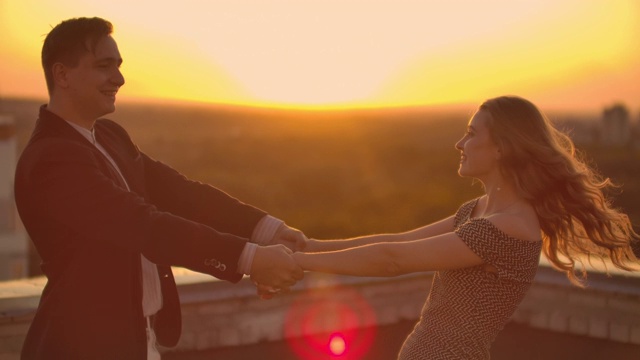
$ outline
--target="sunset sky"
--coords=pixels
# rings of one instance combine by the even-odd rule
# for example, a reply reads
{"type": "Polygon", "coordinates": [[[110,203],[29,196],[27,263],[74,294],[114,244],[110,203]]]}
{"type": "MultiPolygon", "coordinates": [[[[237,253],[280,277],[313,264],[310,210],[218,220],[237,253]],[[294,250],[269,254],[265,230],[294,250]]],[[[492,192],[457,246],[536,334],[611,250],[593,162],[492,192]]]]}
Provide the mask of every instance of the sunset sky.
{"type": "Polygon", "coordinates": [[[124,59],[122,69],[127,82],[118,95],[120,101],[143,99],[169,99],[263,106],[323,108],[405,106],[459,103],[477,103],[487,98],[504,94],[522,95],[546,108],[576,110],[599,110],[616,102],[623,102],[636,114],[640,109],[640,0],[490,0],[484,1],[330,0],[184,0],[171,2],[154,0],[54,0],[0,0],[0,97],[47,97],[40,63],[40,50],[45,34],[63,19],[82,16],[99,16],[111,21],[115,28],[114,35],[124,59]]]}

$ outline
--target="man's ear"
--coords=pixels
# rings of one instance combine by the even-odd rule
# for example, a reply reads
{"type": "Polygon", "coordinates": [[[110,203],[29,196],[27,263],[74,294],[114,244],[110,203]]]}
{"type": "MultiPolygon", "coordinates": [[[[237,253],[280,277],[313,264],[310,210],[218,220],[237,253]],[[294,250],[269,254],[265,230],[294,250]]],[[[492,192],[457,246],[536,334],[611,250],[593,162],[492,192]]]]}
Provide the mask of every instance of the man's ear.
{"type": "Polygon", "coordinates": [[[64,88],[68,87],[69,82],[68,81],[68,68],[62,63],[59,62],[52,65],[52,75],[54,83],[57,87],[64,88]]]}

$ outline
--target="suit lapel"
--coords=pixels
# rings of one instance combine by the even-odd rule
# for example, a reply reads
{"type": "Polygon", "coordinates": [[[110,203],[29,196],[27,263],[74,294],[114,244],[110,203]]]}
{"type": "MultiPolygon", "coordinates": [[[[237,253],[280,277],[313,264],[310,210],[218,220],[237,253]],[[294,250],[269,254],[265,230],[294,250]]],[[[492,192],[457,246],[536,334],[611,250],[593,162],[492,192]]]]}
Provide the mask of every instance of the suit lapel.
{"type": "Polygon", "coordinates": [[[137,193],[138,195],[145,196],[144,185],[142,182],[144,181],[143,166],[140,155],[136,153],[134,155],[127,150],[127,145],[135,149],[135,145],[123,143],[125,140],[118,136],[105,125],[96,123],[95,130],[96,141],[107,151],[117,165],[121,173],[128,185],[130,191],[137,193]]]}
{"type": "Polygon", "coordinates": [[[106,139],[98,129],[95,130],[96,141],[107,151],[118,167],[120,173],[116,170],[108,159],[105,159],[109,164],[122,186],[123,186],[126,190],[127,186],[124,181],[131,186],[130,176],[128,176],[128,169],[127,162],[123,160],[122,156],[116,150],[111,142],[106,139]]]}

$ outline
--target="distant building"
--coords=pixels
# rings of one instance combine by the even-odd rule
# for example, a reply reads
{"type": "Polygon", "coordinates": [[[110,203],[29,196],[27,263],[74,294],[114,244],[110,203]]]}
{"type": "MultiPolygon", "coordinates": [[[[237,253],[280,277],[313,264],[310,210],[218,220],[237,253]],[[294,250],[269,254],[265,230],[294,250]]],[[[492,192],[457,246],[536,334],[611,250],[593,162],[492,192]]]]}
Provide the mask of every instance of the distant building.
{"type": "Polygon", "coordinates": [[[601,142],[603,145],[616,146],[620,146],[627,145],[631,141],[632,131],[629,113],[625,106],[621,104],[617,104],[607,108],[603,112],[602,125],[601,142]]]}
{"type": "Polygon", "coordinates": [[[599,125],[590,119],[584,119],[568,118],[558,122],[556,125],[559,129],[570,137],[575,144],[580,145],[588,145],[597,142],[599,138],[599,125]]]}
{"type": "Polygon", "coordinates": [[[0,114],[0,281],[26,277],[28,268],[27,260],[28,256],[27,236],[18,218],[15,206],[13,189],[14,177],[17,155],[17,144],[15,124],[13,117],[0,114]]]}

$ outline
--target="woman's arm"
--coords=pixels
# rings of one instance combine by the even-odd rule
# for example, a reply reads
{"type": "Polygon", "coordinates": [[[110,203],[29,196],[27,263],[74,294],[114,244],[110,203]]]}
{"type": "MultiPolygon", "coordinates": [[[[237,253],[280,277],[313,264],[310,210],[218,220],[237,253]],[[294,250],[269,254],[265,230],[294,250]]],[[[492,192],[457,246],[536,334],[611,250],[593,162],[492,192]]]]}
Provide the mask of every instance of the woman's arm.
{"type": "Polygon", "coordinates": [[[454,216],[449,217],[439,221],[407,232],[391,234],[381,234],[358,237],[349,239],[335,240],[309,240],[304,250],[306,252],[321,252],[334,251],[374,244],[379,243],[386,243],[410,241],[427,238],[454,231],[454,216]]]}
{"type": "Polygon", "coordinates": [[[409,241],[377,243],[336,251],[316,253],[293,253],[294,259],[304,270],[358,276],[371,276],[390,277],[409,273],[425,271],[444,270],[469,267],[482,264],[483,260],[468,248],[462,240],[453,231],[445,234],[418,240],[409,241]]]}

